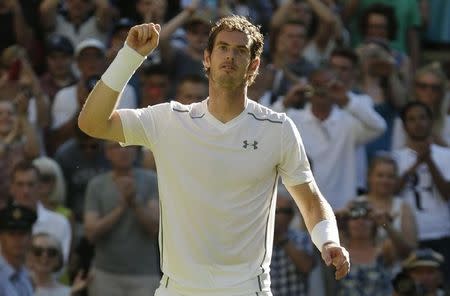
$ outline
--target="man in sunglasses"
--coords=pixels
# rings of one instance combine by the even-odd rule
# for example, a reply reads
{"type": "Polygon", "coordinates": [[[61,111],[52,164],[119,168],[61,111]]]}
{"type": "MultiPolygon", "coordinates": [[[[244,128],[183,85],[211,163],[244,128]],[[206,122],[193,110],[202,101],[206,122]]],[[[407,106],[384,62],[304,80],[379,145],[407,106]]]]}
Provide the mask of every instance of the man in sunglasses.
{"type": "Polygon", "coordinates": [[[0,256],[0,295],[15,296],[29,296],[34,295],[30,276],[24,266],[26,254],[31,242],[31,235],[32,227],[37,218],[35,211],[26,207],[11,204],[0,211],[0,243],[1,247],[0,256]]]}

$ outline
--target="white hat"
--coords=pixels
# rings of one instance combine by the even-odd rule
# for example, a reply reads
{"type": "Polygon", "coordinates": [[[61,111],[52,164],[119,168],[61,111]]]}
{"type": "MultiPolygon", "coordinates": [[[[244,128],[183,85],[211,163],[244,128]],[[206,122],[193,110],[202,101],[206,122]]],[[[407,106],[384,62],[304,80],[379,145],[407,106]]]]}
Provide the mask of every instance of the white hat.
{"type": "Polygon", "coordinates": [[[82,51],[87,48],[94,48],[98,49],[104,54],[106,51],[106,49],[103,43],[97,39],[93,38],[88,38],[79,43],[76,47],[75,52],[75,57],[78,57],[81,52],[82,51]]]}

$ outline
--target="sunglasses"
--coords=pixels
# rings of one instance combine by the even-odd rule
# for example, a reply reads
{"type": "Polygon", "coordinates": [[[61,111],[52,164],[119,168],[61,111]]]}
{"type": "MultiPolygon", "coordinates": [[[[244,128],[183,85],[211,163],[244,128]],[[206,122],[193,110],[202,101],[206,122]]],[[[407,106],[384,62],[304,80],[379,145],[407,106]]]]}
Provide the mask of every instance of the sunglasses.
{"type": "Polygon", "coordinates": [[[434,92],[440,92],[442,89],[442,85],[440,84],[433,84],[416,81],[415,86],[423,90],[425,89],[429,89],[433,91],[434,92]]]}
{"type": "Polygon", "coordinates": [[[57,257],[59,253],[57,248],[53,247],[46,247],[32,246],[32,254],[37,257],[42,257],[45,252],[48,258],[53,258],[57,257]]]}

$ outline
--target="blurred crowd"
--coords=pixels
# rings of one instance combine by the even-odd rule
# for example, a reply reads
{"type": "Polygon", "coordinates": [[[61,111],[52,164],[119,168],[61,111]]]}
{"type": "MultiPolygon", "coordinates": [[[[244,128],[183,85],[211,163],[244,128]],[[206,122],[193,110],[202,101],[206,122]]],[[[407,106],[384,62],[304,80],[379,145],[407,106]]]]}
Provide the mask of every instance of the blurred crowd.
{"type": "Polygon", "coordinates": [[[271,277],[273,296],[324,296],[449,295],[450,277],[450,81],[450,2],[446,0],[146,0],[0,0],[0,276],[0,295],[153,295],[161,276],[158,247],[159,209],[156,165],[151,151],[141,147],[122,147],[116,143],[91,138],[78,129],[77,116],[89,93],[122,46],[131,27],[144,21],[162,24],[159,47],[148,57],[121,94],[118,108],[141,108],[173,100],[186,104],[198,103],[209,95],[202,59],[211,26],[218,17],[233,14],[244,15],[260,26],[266,40],[258,76],[247,92],[249,98],[280,112],[286,112],[299,129],[319,188],[335,210],[341,232],[341,243],[349,250],[352,266],[349,276],[337,282],[312,245],[297,208],[281,184],[278,193],[271,277]]]}

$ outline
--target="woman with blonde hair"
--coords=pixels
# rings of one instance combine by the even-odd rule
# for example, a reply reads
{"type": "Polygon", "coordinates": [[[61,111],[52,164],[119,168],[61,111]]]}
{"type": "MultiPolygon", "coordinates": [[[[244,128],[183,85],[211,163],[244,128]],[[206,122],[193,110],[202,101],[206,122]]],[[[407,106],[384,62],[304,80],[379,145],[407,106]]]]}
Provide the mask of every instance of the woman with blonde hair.
{"type": "MultiPolygon", "coordinates": [[[[447,92],[448,86],[447,78],[440,64],[435,62],[427,65],[419,69],[415,76],[412,97],[415,100],[426,104],[433,111],[433,142],[438,145],[450,147],[450,116],[448,112],[450,104],[450,94],[447,92]]],[[[392,149],[398,149],[404,147],[406,140],[405,132],[400,119],[395,119],[392,143],[392,149]]]]}

